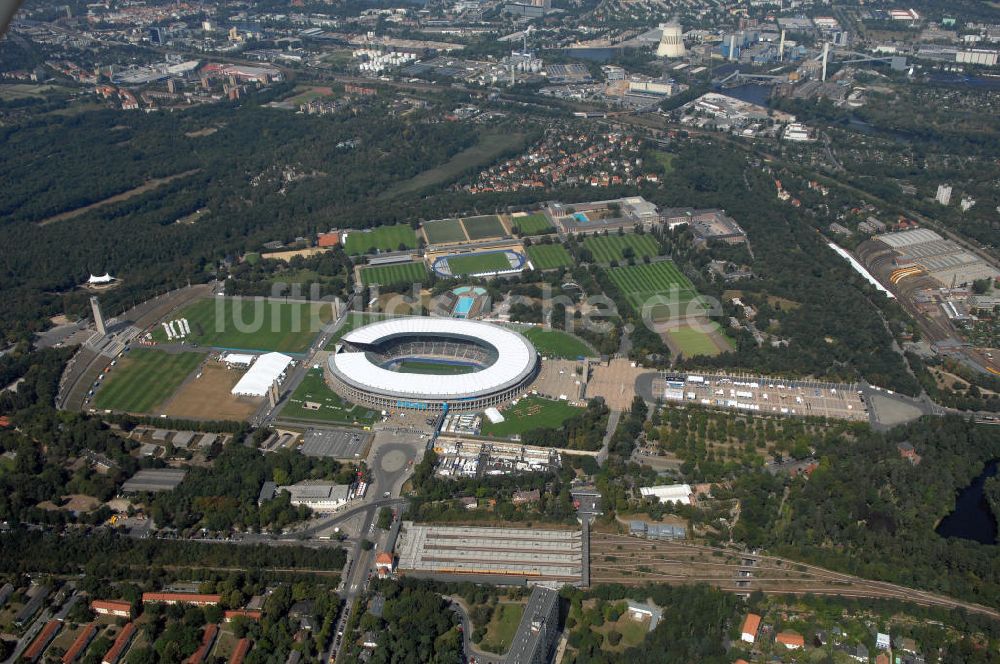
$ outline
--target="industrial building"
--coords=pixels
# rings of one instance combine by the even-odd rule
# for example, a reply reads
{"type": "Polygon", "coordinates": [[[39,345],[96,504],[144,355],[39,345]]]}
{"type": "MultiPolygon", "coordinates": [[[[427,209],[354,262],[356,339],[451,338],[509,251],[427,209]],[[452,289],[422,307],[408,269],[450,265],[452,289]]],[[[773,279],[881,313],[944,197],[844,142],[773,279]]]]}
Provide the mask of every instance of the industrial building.
{"type": "Polygon", "coordinates": [[[890,282],[897,284],[905,278],[926,274],[945,287],[953,287],[968,284],[979,279],[996,279],[1000,272],[982,259],[951,240],[945,239],[934,231],[924,228],[917,228],[877,236],[874,241],[893,253],[892,260],[895,268],[890,275],[890,282]]]}
{"type": "Polygon", "coordinates": [[[538,357],[533,345],[519,333],[496,325],[468,320],[424,317],[406,317],[373,323],[351,331],[343,337],[328,361],[325,376],[336,391],[353,402],[381,409],[401,409],[435,411],[477,411],[502,404],[519,395],[538,373],[538,357]],[[411,360],[472,366],[473,372],[448,376],[444,381],[441,376],[406,372],[404,363],[411,360]]]}
{"type": "Polygon", "coordinates": [[[674,58],[680,58],[684,57],[686,53],[683,38],[683,34],[681,26],[675,23],[665,23],[660,24],[661,36],[656,52],[657,57],[674,58]]]}
{"type": "Polygon", "coordinates": [[[333,511],[348,503],[350,491],[350,486],[325,483],[302,482],[294,485],[288,485],[278,486],[276,490],[279,493],[283,491],[290,493],[290,503],[295,506],[305,506],[317,512],[333,511]]]}
{"type": "Polygon", "coordinates": [[[509,649],[504,661],[519,664],[549,664],[559,633],[559,593],[555,589],[536,586],[533,590],[509,649]]]}
{"type": "Polygon", "coordinates": [[[121,493],[154,492],[172,490],[182,482],[187,472],[182,469],[163,468],[165,469],[152,469],[140,470],[122,485],[121,493]]]}
{"type": "Polygon", "coordinates": [[[653,524],[638,520],[632,520],[629,525],[629,531],[630,535],[642,537],[650,539],[671,540],[681,540],[686,538],[686,529],[683,525],[661,524],[653,524]]]}
{"type": "Polygon", "coordinates": [[[557,530],[419,525],[406,521],[402,525],[396,547],[399,571],[415,576],[436,576],[448,578],[487,580],[491,583],[518,585],[542,583],[581,583],[584,563],[582,534],[577,530],[557,530]]]}

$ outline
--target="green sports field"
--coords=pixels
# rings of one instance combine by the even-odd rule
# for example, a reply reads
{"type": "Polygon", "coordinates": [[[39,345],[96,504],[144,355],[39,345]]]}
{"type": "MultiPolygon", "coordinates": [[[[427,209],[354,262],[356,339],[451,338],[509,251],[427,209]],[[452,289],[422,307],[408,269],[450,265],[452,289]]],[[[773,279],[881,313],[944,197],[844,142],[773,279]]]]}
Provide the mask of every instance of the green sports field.
{"type": "Polygon", "coordinates": [[[512,225],[517,228],[522,236],[532,235],[553,232],[554,228],[548,218],[542,213],[535,213],[524,216],[512,218],[512,225]]]}
{"type": "Polygon", "coordinates": [[[500,251],[496,252],[462,255],[453,256],[446,259],[453,275],[455,276],[505,270],[510,270],[510,262],[505,253],[500,251]]]}
{"type": "Polygon", "coordinates": [[[310,369],[280,413],[281,418],[357,425],[368,427],[380,418],[380,412],[347,402],[329,388],[323,378],[323,369],[310,369]],[[306,402],[321,404],[318,410],[308,409],[304,406],[306,402]]]}
{"type": "Polygon", "coordinates": [[[708,332],[690,327],[681,327],[676,329],[668,330],[666,333],[669,338],[685,357],[692,357],[697,355],[714,356],[720,354],[720,350],[713,341],[708,332]]]}
{"type": "Polygon", "coordinates": [[[636,311],[641,313],[644,305],[653,297],[663,298],[652,309],[653,319],[660,320],[704,314],[704,308],[698,299],[698,295],[690,281],[683,275],[672,261],[661,261],[655,263],[613,268],[608,270],[609,277],[636,311]]]}
{"type": "Polygon", "coordinates": [[[543,270],[573,266],[574,262],[572,257],[562,244],[537,244],[526,247],[527,255],[536,269],[543,270]]]}
{"type": "Polygon", "coordinates": [[[590,251],[597,263],[609,263],[613,260],[620,262],[626,259],[625,252],[627,248],[631,249],[633,258],[638,259],[656,256],[659,250],[659,246],[654,238],[648,235],[626,234],[625,235],[591,236],[585,238],[583,244],[586,249],[590,251]]]}
{"type": "Polygon", "coordinates": [[[465,218],[462,220],[468,237],[472,240],[478,240],[490,238],[502,238],[508,236],[498,216],[494,215],[484,215],[475,217],[465,218]]]}
{"type": "Polygon", "coordinates": [[[522,333],[533,344],[538,352],[547,357],[575,359],[579,357],[591,357],[597,355],[588,345],[578,338],[561,330],[549,330],[537,327],[533,327],[522,333]]]}
{"type": "Polygon", "coordinates": [[[377,227],[369,231],[349,231],[344,249],[350,255],[356,255],[372,253],[376,250],[381,251],[397,251],[402,244],[407,249],[417,248],[417,240],[415,231],[408,225],[401,224],[397,225],[377,227]]]}
{"type": "Polygon", "coordinates": [[[430,375],[458,375],[472,373],[477,370],[474,366],[441,362],[437,362],[426,360],[405,360],[399,364],[399,372],[430,375]]]}
{"type": "MultiPolygon", "coordinates": [[[[169,315],[165,320],[187,319],[192,333],[184,339],[188,342],[219,348],[263,351],[304,352],[324,325],[332,319],[332,307],[327,303],[308,303],[275,301],[257,298],[216,297],[197,301],[180,312],[169,315]]],[[[168,341],[162,326],[158,325],[153,330],[154,340],[163,344],[168,341]]]]}
{"type": "Polygon", "coordinates": [[[94,403],[96,408],[138,413],[150,413],[172,395],[204,358],[204,354],[193,352],[169,353],[157,350],[137,348],[129,352],[105,377],[104,383],[95,394],[94,403]]]}
{"type": "Polygon", "coordinates": [[[572,406],[565,402],[546,399],[540,397],[531,396],[520,399],[516,405],[510,406],[502,411],[505,421],[495,425],[484,418],[481,430],[482,435],[498,437],[507,437],[540,428],[558,428],[567,420],[580,413],[583,409],[572,406]]]}
{"type": "Polygon", "coordinates": [[[385,285],[405,283],[415,283],[423,281],[427,273],[423,261],[410,262],[361,268],[360,273],[362,284],[366,286],[374,284],[385,285]]]}
{"type": "Polygon", "coordinates": [[[433,244],[463,242],[468,241],[461,222],[459,219],[445,219],[425,223],[422,227],[427,239],[428,243],[433,244]]]}

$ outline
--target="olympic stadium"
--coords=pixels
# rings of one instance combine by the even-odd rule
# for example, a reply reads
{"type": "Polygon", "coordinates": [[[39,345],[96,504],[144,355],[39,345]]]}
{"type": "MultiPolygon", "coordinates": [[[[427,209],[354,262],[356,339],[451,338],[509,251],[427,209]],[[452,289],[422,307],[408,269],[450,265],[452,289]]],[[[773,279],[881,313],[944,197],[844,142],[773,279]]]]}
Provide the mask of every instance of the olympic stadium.
{"type": "Polygon", "coordinates": [[[521,334],[493,324],[451,318],[405,317],[378,322],[355,329],[344,336],[328,360],[325,375],[333,388],[350,401],[377,408],[437,411],[476,411],[499,405],[519,395],[539,372],[539,358],[533,345],[521,334]]]}

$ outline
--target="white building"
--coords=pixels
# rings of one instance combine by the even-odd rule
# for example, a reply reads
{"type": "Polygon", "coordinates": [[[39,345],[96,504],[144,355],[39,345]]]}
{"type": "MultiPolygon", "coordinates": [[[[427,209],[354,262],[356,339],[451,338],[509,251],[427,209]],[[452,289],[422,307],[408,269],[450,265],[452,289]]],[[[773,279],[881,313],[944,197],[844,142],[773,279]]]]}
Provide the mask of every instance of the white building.
{"type": "Polygon", "coordinates": [[[298,506],[304,505],[317,512],[335,511],[347,503],[350,489],[349,485],[340,485],[324,483],[299,483],[294,485],[285,485],[277,487],[277,492],[285,491],[290,494],[291,505],[298,506]]]}
{"type": "Polygon", "coordinates": [[[650,487],[644,487],[640,488],[640,492],[643,497],[657,497],[661,503],[672,502],[683,505],[691,505],[692,487],[688,484],[675,484],[673,485],[662,485],[650,487]]]}
{"type": "Polygon", "coordinates": [[[950,202],[952,191],[952,187],[947,184],[940,184],[938,187],[935,199],[940,204],[946,206],[950,204],[950,202]]]}
{"type": "Polygon", "coordinates": [[[292,361],[292,357],[276,352],[272,352],[260,356],[252,366],[240,379],[232,389],[231,393],[237,396],[262,397],[266,395],[271,386],[283,378],[288,367],[292,361]]]}

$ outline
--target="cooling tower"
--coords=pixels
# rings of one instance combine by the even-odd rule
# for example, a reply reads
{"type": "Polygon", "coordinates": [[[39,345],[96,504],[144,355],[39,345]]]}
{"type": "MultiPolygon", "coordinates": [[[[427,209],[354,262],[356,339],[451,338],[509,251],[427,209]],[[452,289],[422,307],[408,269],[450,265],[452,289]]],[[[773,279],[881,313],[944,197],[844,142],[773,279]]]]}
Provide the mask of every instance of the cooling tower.
{"type": "Polygon", "coordinates": [[[681,25],[674,23],[660,24],[662,31],[661,40],[657,48],[656,54],[658,57],[675,58],[680,58],[685,56],[685,50],[681,25]]]}

